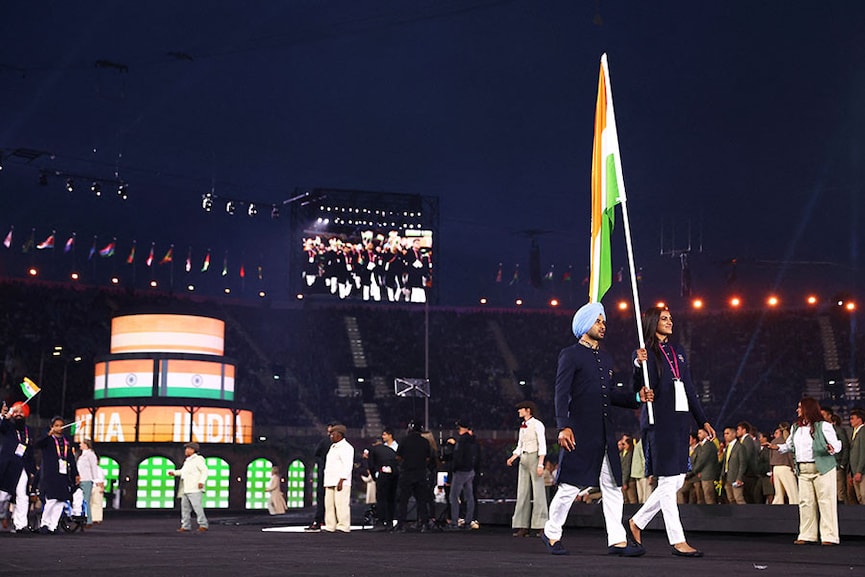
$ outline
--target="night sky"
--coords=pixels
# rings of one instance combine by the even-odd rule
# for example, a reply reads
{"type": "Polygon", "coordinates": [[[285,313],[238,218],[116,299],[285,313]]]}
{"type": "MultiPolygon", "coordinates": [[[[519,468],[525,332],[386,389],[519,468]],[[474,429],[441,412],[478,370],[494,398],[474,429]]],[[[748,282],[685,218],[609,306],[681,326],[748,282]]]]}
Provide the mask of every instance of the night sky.
{"type": "MultiPolygon", "coordinates": [[[[643,267],[644,298],[676,301],[680,287],[680,260],[660,252],[690,247],[693,291],[713,302],[735,290],[755,300],[776,287],[790,301],[813,289],[826,298],[840,291],[862,292],[861,224],[865,199],[865,2],[612,2],[588,0],[454,0],[202,2],[40,2],[9,0],[0,9],[0,235],[16,226],[15,250],[32,227],[38,243],[54,229],[61,244],[72,230],[79,234],[79,260],[96,235],[100,246],[115,236],[123,259],[133,238],[143,253],[156,241],[158,257],[172,242],[183,258],[189,245],[198,261],[206,248],[253,262],[282,262],[291,247],[288,218],[203,213],[200,195],[211,190],[223,197],[278,204],[304,188],[338,188],[438,196],[441,234],[435,240],[436,279],[442,304],[467,305],[486,295],[501,304],[521,295],[535,303],[570,292],[570,305],[582,304],[588,253],[591,148],[599,59],[608,54],[637,266],[643,267]],[[528,273],[531,237],[539,244],[542,275],[555,266],[554,280],[532,289],[528,273]],[[91,177],[128,182],[130,199],[121,202],[111,190],[98,199],[88,191],[91,177]],[[72,195],[56,172],[81,176],[72,195]],[[35,159],[14,154],[20,148],[41,152],[35,159]],[[516,263],[522,268],[520,282],[509,286],[516,263]],[[39,185],[39,171],[49,171],[47,185],[39,185]],[[573,266],[570,286],[560,279],[573,266]],[[504,282],[494,282],[501,261],[504,282]]],[[[21,275],[0,246],[2,274],[21,275]]],[[[615,242],[614,270],[626,265],[622,241],[615,242]]]]}

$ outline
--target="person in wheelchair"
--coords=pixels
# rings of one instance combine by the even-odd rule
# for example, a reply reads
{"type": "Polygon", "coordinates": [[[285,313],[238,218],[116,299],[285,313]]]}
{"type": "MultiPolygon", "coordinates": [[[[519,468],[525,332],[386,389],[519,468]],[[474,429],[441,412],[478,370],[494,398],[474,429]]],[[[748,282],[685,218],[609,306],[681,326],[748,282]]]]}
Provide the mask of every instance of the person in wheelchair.
{"type": "Polygon", "coordinates": [[[73,442],[64,435],[64,418],[55,415],[50,422],[50,428],[47,435],[36,442],[35,446],[40,449],[42,454],[40,490],[44,500],[43,512],[41,517],[39,532],[45,534],[56,532],[66,501],[72,500],[72,488],[78,484],[79,480],[73,448],[73,442]]]}

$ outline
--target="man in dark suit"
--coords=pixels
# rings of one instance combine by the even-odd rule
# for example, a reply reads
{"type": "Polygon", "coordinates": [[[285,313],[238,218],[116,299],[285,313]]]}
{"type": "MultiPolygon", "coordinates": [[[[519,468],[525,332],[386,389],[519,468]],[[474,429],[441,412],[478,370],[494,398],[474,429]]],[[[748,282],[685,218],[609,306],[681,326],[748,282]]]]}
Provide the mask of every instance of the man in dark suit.
{"type": "Polygon", "coordinates": [[[724,456],[723,478],[728,504],[746,504],[744,489],[745,485],[744,480],[746,469],[745,453],[741,443],[737,440],[736,431],[733,427],[727,427],[724,431],[724,436],[726,444],[724,456]]]}
{"type": "Polygon", "coordinates": [[[389,440],[393,444],[393,434],[391,429],[385,429],[382,434],[383,442],[372,447],[369,458],[370,471],[376,482],[376,501],[378,509],[378,530],[392,531],[393,527],[393,522],[395,515],[398,475],[397,452],[387,444],[389,440]]]}
{"type": "Polygon", "coordinates": [[[428,440],[422,435],[423,427],[421,423],[412,421],[409,425],[406,437],[402,440],[396,452],[399,466],[397,513],[397,524],[393,531],[405,533],[408,504],[410,497],[414,496],[417,506],[417,518],[418,526],[421,531],[427,531],[430,518],[430,504],[432,497],[427,473],[429,464],[434,458],[433,450],[428,440]]]}
{"type": "Polygon", "coordinates": [[[718,451],[714,441],[710,439],[704,429],[699,429],[697,433],[699,440],[699,444],[694,453],[693,470],[702,487],[702,492],[705,504],[715,504],[717,501],[717,494],[715,488],[715,481],[719,480],[720,470],[720,463],[718,459],[718,451]]]}
{"type": "MultiPolygon", "coordinates": [[[[572,322],[573,333],[579,339],[577,343],[562,350],[559,356],[555,390],[555,405],[559,444],[562,448],[557,479],[558,489],[549,508],[549,518],[540,537],[552,555],[568,554],[561,541],[562,529],[573,501],[592,486],[601,486],[602,504],[608,538],[608,554],[638,557],[646,551],[636,544],[629,544],[622,520],[623,505],[621,465],[611,413],[611,405],[632,408],[640,407],[639,400],[630,387],[617,386],[613,378],[613,362],[609,353],[598,348],[605,336],[606,324],[603,306],[599,303],[589,303],[577,311],[572,322]]],[[[652,400],[651,391],[640,391],[640,398],[652,400]]]]}
{"type": "Polygon", "coordinates": [[[317,467],[316,504],[316,512],[313,522],[303,530],[309,532],[320,532],[322,524],[324,523],[325,509],[325,502],[324,472],[326,457],[332,443],[330,438],[330,434],[335,423],[327,423],[327,437],[321,440],[314,453],[315,463],[317,467]]]}
{"type": "Polygon", "coordinates": [[[856,501],[860,504],[865,504],[865,429],[863,429],[863,421],[865,421],[865,410],[858,408],[854,408],[850,414],[850,423],[853,430],[850,449],[850,475],[852,482],[856,501]]]}
{"type": "Polygon", "coordinates": [[[736,433],[739,443],[743,449],[743,459],[745,463],[745,470],[742,479],[744,483],[744,494],[747,503],[756,504],[762,502],[762,493],[758,471],[759,471],[759,450],[758,443],[752,435],[752,426],[748,421],[743,421],[737,424],[736,433]]]}
{"type": "Polygon", "coordinates": [[[620,458],[622,469],[622,490],[625,504],[638,504],[636,481],[632,476],[632,468],[634,456],[634,443],[633,438],[627,435],[623,435],[619,442],[620,458]]]}

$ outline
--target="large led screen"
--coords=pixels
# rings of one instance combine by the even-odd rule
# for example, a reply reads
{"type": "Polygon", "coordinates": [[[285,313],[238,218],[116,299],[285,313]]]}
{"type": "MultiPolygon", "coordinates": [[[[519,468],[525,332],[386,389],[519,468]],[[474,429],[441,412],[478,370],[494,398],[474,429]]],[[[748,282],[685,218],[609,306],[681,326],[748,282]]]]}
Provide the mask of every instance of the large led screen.
{"type": "Polygon", "coordinates": [[[308,230],[302,240],[302,293],[306,295],[321,295],[340,300],[349,299],[393,303],[426,302],[433,284],[433,237],[431,231],[415,229],[403,230],[361,229],[352,233],[318,233],[314,230],[308,230]]]}
{"type": "Polygon", "coordinates": [[[233,364],[218,361],[167,359],[115,359],[95,363],[94,378],[94,400],[101,400],[119,398],[150,397],[179,397],[234,401],[235,368],[233,364]]]}
{"type": "Polygon", "coordinates": [[[191,315],[163,314],[134,314],[136,315],[119,316],[112,319],[110,354],[133,353],[151,353],[155,352],[218,355],[224,355],[224,321],[216,319],[191,315]]]}
{"type": "Polygon", "coordinates": [[[251,411],[241,410],[235,415],[231,409],[215,407],[196,407],[193,414],[186,406],[105,406],[96,408],[95,415],[87,408],[77,409],[75,413],[76,426],[75,437],[77,441],[90,438],[96,443],[167,442],[184,443],[191,440],[201,443],[225,443],[248,444],[252,442],[253,415],[251,411]]]}

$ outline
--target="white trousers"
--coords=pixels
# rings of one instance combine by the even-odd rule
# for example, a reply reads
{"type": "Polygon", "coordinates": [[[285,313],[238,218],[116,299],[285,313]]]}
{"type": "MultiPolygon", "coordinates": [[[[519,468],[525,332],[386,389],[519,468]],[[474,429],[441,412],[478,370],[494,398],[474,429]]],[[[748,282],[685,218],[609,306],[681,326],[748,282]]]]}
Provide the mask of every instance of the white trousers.
{"type": "Polygon", "coordinates": [[[799,499],[798,482],[795,474],[789,466],[783,465],[775,465],[773,468],[773,477],[774,495],[772,505],[784,504],[786,494],[789,504],[798,504],[799,499]]]}
{"type": "Polygon", "coordinates": [[[47,499],[44,505],[41,518],[40,526],[47,527],[48,530],[53,531],[57,529],[59,521],[65,505],[65,501],[54,499],[47,499]]]}
{"type": "Polygon", "coordinates": [[[657,488],[651,494],[643,505],[632,518],[638,528],[644,529],[659,511],[662,513],[669,543],[672,545],[686,541],[680,519],[676,496],[678,491],[684,484],[685,474],[671,476],[659,476],[657,488]]]}
{"type": "MultiPolygon", "coordinates": [[[[22,469],[15,491],[15,501],[14,508],[12,512],[12,519],[15,530],[19,531],[25,529],[28,524],[28,518],[29,498],[27,492],[27,483],[28,477],[26,471],[22,469]]],[[[11,500],[11,494],[4,491],[0,491],[0,510],[5,510],[8,504],[11,500]]]]}
{"type": "Polygon", "coordinates": [[[638,502],[641,504],[645,503],[648,498],[651,494],[653,490],[652,484],[649,481],[649,477],[643,477],[637,479],[636,487],[637,485],[638,502]]]}
{"type": "Polygon", "coordinates": [[[337,491],[335,487],[325,487],[325,524],[323,528],[325,531],[332,532],[337,531],[346,532],[350,532],[350,500],[351,486],[345,482],[341,491],[337,491]]]}
{"type": "Polygon", "coordinates": [[[836,474],[834,468],[821,476],[813,463],[799,463],[799,507],[800,523],[798,539],[815,542],[819,539],[824,542],[839,543],[839,538],[837,508],[837,491],[836,474]]]}
{"type": "MultiPolygon", "coordinates": [[[[623,501],[623,494],[612,475],[608,458],[605,454],[600,475],[601,500],[608,540],[608,546],[626,541],[626,533],[622,523],[623,501]]],[[[560,540],[562,536],[562,529],[574,500],[588,487],[582,488],[564,483],[560,483],[549,507],[549,518],[544,527],[544,533],[549,540],[554,541],[560,540]]]]}

